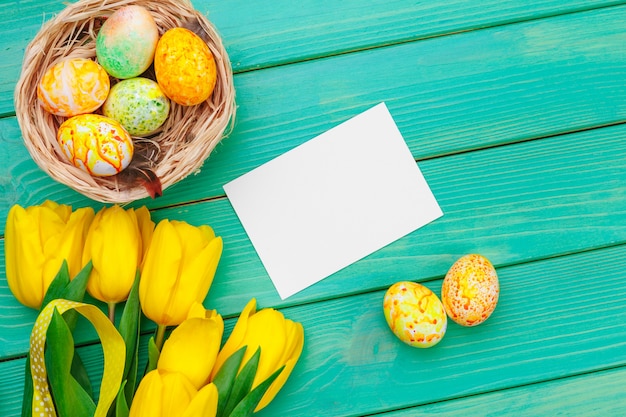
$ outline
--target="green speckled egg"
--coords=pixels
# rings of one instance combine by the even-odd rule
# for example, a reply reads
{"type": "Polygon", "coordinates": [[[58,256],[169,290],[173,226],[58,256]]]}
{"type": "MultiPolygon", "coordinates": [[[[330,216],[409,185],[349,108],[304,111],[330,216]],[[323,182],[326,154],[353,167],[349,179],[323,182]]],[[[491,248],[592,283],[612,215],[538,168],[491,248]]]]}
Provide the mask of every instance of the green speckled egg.
{"type": "Polygon", "coordinates": [[[126,79],[138,76],[144,72],[152,63],[159,36],[158,28],[150,12],[142,6],[134,5],[129,5],[117,9],[104,23],[98,33],[96,40],[96,53],[99,64],[111,75],[119,79],[126,79]]]}
{"type": "Polygon", "coordinates": [[[156,82],[150,79],[138,77],[121,81],[111,88],[109,95],[102,108],[104,115],[118,121],[132,136],[146,136],[157,130],[166,120],[169,114],[170,102],[156,82]]]}

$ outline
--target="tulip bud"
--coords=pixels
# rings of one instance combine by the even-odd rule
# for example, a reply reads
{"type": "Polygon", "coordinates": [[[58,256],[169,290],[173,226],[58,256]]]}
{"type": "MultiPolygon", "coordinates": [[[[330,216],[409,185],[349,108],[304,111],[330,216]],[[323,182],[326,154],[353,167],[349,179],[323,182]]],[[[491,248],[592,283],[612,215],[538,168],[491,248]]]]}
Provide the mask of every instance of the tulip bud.
{"type": "Polygon", "coordinates": [[[101,209],[96,215],[89,229],[83,253],[83,265],[92,260],[93,268],[87,286],[87,291],[96,299],[112,304],[121,302],[127,299],[143,257],[143,239],[150,240],[150,230],[154,228],[154,224],[150,219],[149,212],[145,207],[136,211],[132,209],[125,210],[116,205],[111,207],[101,209]]]}
{"type": "Polygon", "coordinates": [[[7,219],[5,233],[6,274],[9,287],[16,298],[26,306],[39,309],[49,285],[59,271],[64,259],[68,264],[70,277],[76,276],[82,267],[81,257],[87,231],[90,224],[94,217],[94,211],[90,208],[82,208],[72,212],[71,206],[61,205],[51,201],[46,201],[42,205],[25,208],[15,204],[10,210],[7,219]]]}
{"type": "Polygon", "coordinates": [[[252,299],[243,310],[231,334],[218,356],[212,372],[213,379],[221,367],[230,356],[242,347],[247,346],[241,365],[243,367],[260,347],[261,353],[256,374],[252,386],[252,390],[284,365],[283,370],[265,393],[255,410],[258,411],[268,405],[282,387],[293,369],[302,352],[304,340],[304,332],[301,324],[284,318],[283,314],[273,309],[263,309],[255,313],[256,307],[256,300],[252,299]]]}
{"type": "Polygon", "coordinates": [[[222,239],[216,236],[209,226],[195,227],[184,222],[163,220],[156,227],[144,261],[139,288],[140,304],[145,315],[160,326],[178,325],[186,318],[191,307],[196,302],[200,303],[205,299],[213,279],[222,251],[222,239]]]}
{"type": "Polygon", "coordinates": [[[193,314],[174,329],[164,345],[158,360],[157,369],[162,371],[182,373],[198,389],[207,384],[220,347],[224,326],[222,318],[215,310],[207,311],[201,305],[199,310],[192,309],[193,314]]]}
{"type": "Polygon", "coordinates": [[[215,416],[217,410],[218,392],[214,384],[209,384],[198,391],[183,374],[175,372],[167,372],[155,369],[144,376],[135,394],[130,410],[129,417],[163,417],[180,416],[185,417],[208,416],[215,416]]]}

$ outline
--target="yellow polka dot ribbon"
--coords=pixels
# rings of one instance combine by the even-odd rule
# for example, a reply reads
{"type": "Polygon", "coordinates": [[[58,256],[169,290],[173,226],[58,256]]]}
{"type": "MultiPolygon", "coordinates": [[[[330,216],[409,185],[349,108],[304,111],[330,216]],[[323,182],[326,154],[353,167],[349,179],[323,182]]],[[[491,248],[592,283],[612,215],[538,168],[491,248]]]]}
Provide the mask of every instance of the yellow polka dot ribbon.
{"type": "Polygon", "coordinates": [[[44,356],[44,349],[47,331],[55,308],[62,314],[73,308],[90,321],[95,328],[101,340],[104,354],[104,370],[99,399],[94,417],[105,417],[120,388],[124,368],[125,354],[125,345],[124,340],[112,323],[98,308],[93,305],[60,299],[51,301],[41,312],[35,323],[30,340],[30,355],[31,359],[30,366],[32,375],[34,392],[32,406],[33,416],[44,417],[57,417],[48,385],[44,356]]]}

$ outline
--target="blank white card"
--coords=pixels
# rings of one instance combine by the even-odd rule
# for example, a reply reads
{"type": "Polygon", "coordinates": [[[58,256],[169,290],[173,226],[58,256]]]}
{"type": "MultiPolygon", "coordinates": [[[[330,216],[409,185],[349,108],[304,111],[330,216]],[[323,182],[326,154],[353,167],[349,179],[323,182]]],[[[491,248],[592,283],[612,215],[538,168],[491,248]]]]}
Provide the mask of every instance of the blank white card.
{"type": "Polygon", "coordinates": [[[224,190],[281,298],[285,299],[438,218],[443,214],[385,104],[381,103],[257,168],[226,184],[224,190]]]}

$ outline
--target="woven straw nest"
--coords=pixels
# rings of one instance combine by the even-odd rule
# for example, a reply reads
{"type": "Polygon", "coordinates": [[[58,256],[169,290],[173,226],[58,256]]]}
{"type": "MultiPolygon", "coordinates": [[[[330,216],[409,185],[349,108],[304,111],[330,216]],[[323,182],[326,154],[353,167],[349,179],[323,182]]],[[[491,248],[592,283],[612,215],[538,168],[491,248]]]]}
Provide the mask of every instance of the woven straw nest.
{"type": "Polygon", "coordinates": [[[68,6],[52,20],[46,23],[26,48],[21,75],[15,91],[15,107],[25,144],[35,162],[54,179],[97,201],[113,203],[127,203],[150,195],[144,187],[129,180],[120,174],[110,177],[94,177],[72,165],[63,154],[56,140],[57,129],[65,119],[46,112],[39,104],[37,98],[37,86],[42,76],[49,67],[66,58],[95,58],[95,40],[99,29],[105,19],[122,6],[133,4],[142,6],[150,11],[159,29],[160,34],[173,27],[185,27],[195,32],[206,42],[214,56],[217,68],[217,80],[215,88],[208,100],[198,105],[187,107],[171,102],[170,114],[164,125],[149,138],[134,138],[136,151],[148,157],[150,168],[160,180],[164,189],[198,170],[214,148],[233,125],[235,113],[235,96],[232,72],[229,60],[220,38],[212,24],[186,0],[81,0],[68,6]]]}

